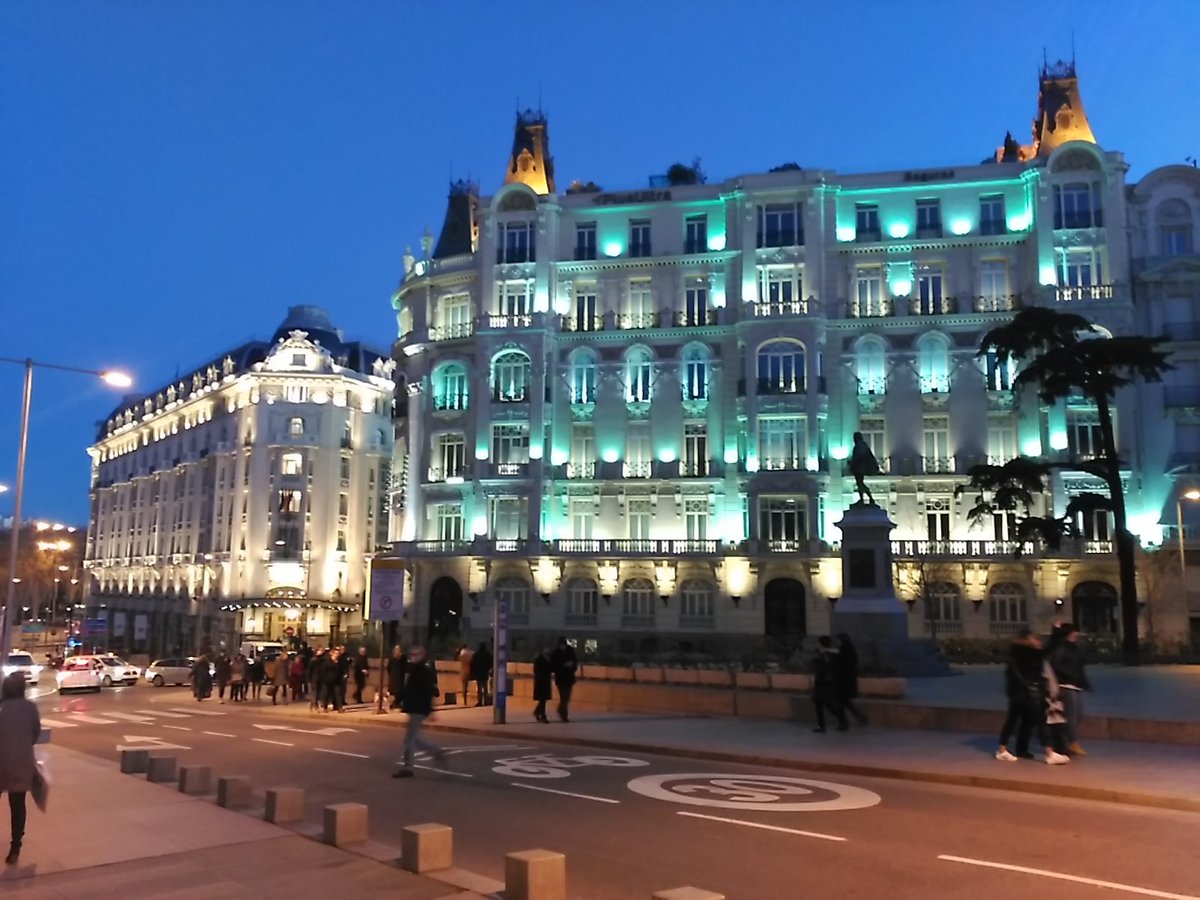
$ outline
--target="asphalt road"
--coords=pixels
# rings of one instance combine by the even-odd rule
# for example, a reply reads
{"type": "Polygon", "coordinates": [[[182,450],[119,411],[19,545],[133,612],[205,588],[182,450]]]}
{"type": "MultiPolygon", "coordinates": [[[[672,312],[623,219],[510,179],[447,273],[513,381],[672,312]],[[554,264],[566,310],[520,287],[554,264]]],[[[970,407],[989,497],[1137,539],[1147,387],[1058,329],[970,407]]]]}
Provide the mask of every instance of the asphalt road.
{"type": "Polygon", "coordinates": [[[695,885],[740,900],[788,898],[962,898],[1003,900],[1036,892],[1060,899],[1129,896],[1200,898],[1199,814],[870,778],[826,776],[649,754],[619,754],[601,749],[430,733],[426,736],[451,750],[449,773],[440,773],[425,759],[415,779],[391,779],[402,745],[403,729],[355,724],[333,713],[319,720],[274,717],[251,704],[196,703],[186,689],[142,686],[60,698],[52,693],[37,700],[56,744],[115,761],[120,746],[175,746],[181,763],[211,764],[218,774],[249,774],[260,790],[273,785],[304,785],[312,825],[326,803],[352,801],[369,804],[371,839],[398,847],[403,826],[437,821],[455,828],[456,865],[501,881],[506,852],[542,847],[566,852],[570,896],[592,900],[630,900],[670,886],[695,885]]]}

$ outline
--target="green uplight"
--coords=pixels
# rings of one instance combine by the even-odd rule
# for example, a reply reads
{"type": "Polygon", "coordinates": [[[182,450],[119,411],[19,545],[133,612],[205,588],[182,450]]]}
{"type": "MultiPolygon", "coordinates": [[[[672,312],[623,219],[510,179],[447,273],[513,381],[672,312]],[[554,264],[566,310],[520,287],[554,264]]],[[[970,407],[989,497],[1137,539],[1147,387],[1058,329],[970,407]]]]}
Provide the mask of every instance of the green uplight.
{"type": "Polygon", "coordinates": [[[758,455],[752,454],[746,458],[746,470],[749,472],[758,472],[760,467],[758,455]]]}
{"type": "Polygon", "coordinates": [[[556,449],[552,451],[551,458],[551,463],[556,466],[565,465],[568,460],[568,456],[567,451],[556,449]]]}
{"type": "Polygon", "coordinates": [[[1042,286],[1055,285],[1057,282],[1057,273],[1055,268],[1050,265],[1042,265],[1039,270],[1039,281],[1042,286]]]}
{"type": "Polygon", "coordinates": [[[1041,455],[1042,451],[1041,441],[1037,437],[1024,442],[1022,445],[1022,454],[1029,457],[1037,457],[1041,455]]]}
{"type": "Polygon", "coordinates": [[[489,457],[489,450],[485,447],[478,447],[475,452],[475,458],[478,460],[487,460],[489,457]]]}
{"type": "Polygon", "coordinates": [[[727,448],[724,453],[724,462],[731,465],[737,463],[739,459],[738,449],[734,448],[727,448]]]}
{"type": "Polygon", "coordinates": [[[659,452],[659,460],[664,463],[670,463],[675,461],[677,457],[675,451],[669,449],[659,452]]]}
{"type": "Polygon", "coordinates": [[[488,530],[488,525],[486,516],[479,515],[481,516],[475,516],[473,520],[473,534],[477,536],[483,536],[487,534],[488,530]]]}
{"type": "Polygon", "coordinates": [[[614,463],[618,461],[619,457],[618,451],[614,449],[607,449],[603,452],[602,457],[603,461],[607,463],[614,463]]]}
{"type": "Polygon", "coordinates": [[[837,460],[844,460],[849,458],[849,448],[844,445],[831,447],[830,453],[832,457],[837,460]]]}
{"type": "Polygon", "coordinates": [[[1049,443],[1052,450],[1065,450],[1069,445],[1068,436],[1065,431],[1059,431],[1055,430],[1050,434],[1049,443]]]}
{"type": "Polygon", "coordinates": [[[971,224],[969,220],[960,218],[952,221],[951,226],[951,230],[953,234],[960,236],[968,234],[971,229],[971,224]]]}
{"type": "Polygon", "coordinates": [[[888,234],[893,238],[899,239],[907,237],[910,231],[908,224],[901,222],[891,223],[888,229],[888,234]]]}
{"type": "Polygon", "coordinates": [[[723,234],[711,234],[708,239],[707,246],[710,251],[723,251],[726,247],[726,236],[723,234]]]}
{"type": "Polygon", "coordinates": [[[1007,227],[1010,232],[1023,232],[1029,229],[1031,222],[1031,218],[1028,213],[1023,213],[1008,217],[1007,222],[1007,227]]]}
{"type": "Polygon", "coordinates": [[[622,245],[616,241],[609,241],[604,243],[603,250],[605,256],[611,258],[620,257],[622,250],[622,245]]]}
{"type": "Polygon", "coordinates": [[[836,230],[836,237],[839,242],[853,242],[856,238],[856,228],[852,226],[839,226],[836,230]]]}
{"type": "Polygon", "coordinates": [[[902,279],[892,282],[892,291],[895,296],[907,296],[911,293],[912,287],[911,281],[902,279]]]}
{"type": "Polygon", "coordinates": [[[540,460],[543,456],[543,446],[539,443],[531,443],[529,450],[529,457],[533,460],[540,460]]]}
{"type": "Polygon", "coordinates": [[[819,470],[819,459],[813,455],[806,458],[806,469],[811,472],[815,472],[819,470]]]}

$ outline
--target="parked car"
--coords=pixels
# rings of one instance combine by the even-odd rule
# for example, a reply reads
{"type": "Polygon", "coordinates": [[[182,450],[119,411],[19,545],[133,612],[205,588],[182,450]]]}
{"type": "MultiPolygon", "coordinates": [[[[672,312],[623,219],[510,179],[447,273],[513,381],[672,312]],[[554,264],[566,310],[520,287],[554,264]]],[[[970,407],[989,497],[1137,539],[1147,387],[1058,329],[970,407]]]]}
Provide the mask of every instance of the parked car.
{"type": "Polygon", "coordinates": [[[141,671],[136,667],[113,655],[96,655],[88,658],[98,661],[101,666],[101,679],[104,687],[109,687],[117,684],[134,685],[141,679],[141,671]]]}
{"type": "Polygon", "coordinates": [[[102,686],[103,672],[103,665],[98,659],[88,656],[75,656],[65,660],[56,674],[57,687],[60,694],[70,690],[88,690],[99,692],[102,686]]]}
{"type": "Polygon", "coordinates": [[[3,667],[3,673],[6,677],[14,672],[22,672],[28,684],[37,684],[43,671],[43,666],[37,664],[30,653],[22,651],[11,651],[3,667]]]}
{"type": "Polygon", "coordinates": [[[158,687],[169,685],[190,684],[192,668],[195,662],[194,656],[186,658],[170,658],[153,661],[146,669],[143,675],[144,680],[158,687]]]}

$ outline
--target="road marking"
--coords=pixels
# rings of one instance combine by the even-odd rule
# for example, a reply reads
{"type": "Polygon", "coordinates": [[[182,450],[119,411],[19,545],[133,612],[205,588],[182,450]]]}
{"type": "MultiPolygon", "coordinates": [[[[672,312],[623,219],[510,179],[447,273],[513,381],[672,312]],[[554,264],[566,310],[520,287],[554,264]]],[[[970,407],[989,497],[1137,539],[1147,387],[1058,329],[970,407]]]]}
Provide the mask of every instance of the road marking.
{"type": "Polygon", "coordinates": [[[939,855],[937,859],[946,861],[1016,872],[1072,882],[1170,900],[1200,900],[1196,895],[1188,895],[1162,891],[1067,874],[1027,867],[948,855],[939,855]]]}
{"type": "Polygon", "coordinates": [[[449,755],[464,753],[514,749],[523,749],[529,745],[491,745],[487,746],[479,746],[452,748],[447,748],[445,752],[449,755]]]}
{"type": "Polygon", "coordinates": [[[588,800],[612,804],[619,804],[620,800],[558,790],[517,782],[511,782],[510,785],[526,789],[538,791],[588,800]]]}
{"type": "Polygon", "coordinates": [[[172,707],[167,709],[174,712],[186,715],[217,716],[225,716],[226,712],[203,710],[196,708],[176,708],[172,707]]]}
{"type": "Polygon", "coordinates": [[[218,736],[228,738],[233,738],[237,735],[232,734],[210,731],[203,731],[202,733],[206,735],[214,736],[218,736]]]}
{"type": "Polygon", "coordinates": [[[70,713],[71,719],[77,722],[81,722],[87,724],[103,725],[116,723],[114,719],[110,719],[84,715],[79,713],[70,713]]]}
{"type": "Polygon", "coordinates": [[[340,733],[355,733],[356,729],[351,728],[329,727],[325,727],[314,729],[309,729],[295,728],[290,726],[267,724],[261,724],[255,723],[252,727],[266,731],[285,731],[306,734],[324,736],[335,736],[340,733]]]}
{"type": "Polygon", "coordinates": [[[473,775],[466,773],[453,771],[448,769],[416,764],[413,768],[436,772],[442,774],[450,775],[458,777],[473,778],[473,775]]]}
{"type": "Polygon", "coordinates": [[[43,726],[66,728],[76,727],[75,723],[68,722],[47,717],[41,717],[40,721],[43,726]]]}
{"type": "Polygon", "coordinates": [[[721,773],[671,773],[638,777],[627,783],[627,789],[653,799],[688,805],[757,812],[803,812],[859,809],[879,805],[882,797],[871,791],[849,785],[778,775],[721,773]]]}
{"type": "Polygon", "coordinates": [[[139,724],[150,724],[154,722],[153,718],[148,716],[114,712],[105,713],[114,718],[139,724]]]}
{"type": "Polygon", "coordinates": [[[847,838],[831,835],[776,826],[763,823],[727,818],[683,811],[677,811],[678,815],[755,828],[838,842],[846,842],[847,838]]]}
{"type": "Polygon", "coordinates": [[[154,716],[166,718],[187,718],[190,714],[172,712],[160,710],[137,710],[136,712],[149,716],[154,716]]]}
{"type": "Polygon", "coordinates": [[[160,726],[165,729],[181,730],[186,731],[192,731],[193,729],[189,727],[166,724],[160,726]]]}
{"type": "Polygon", "coordinates": [[[123,735],[123,739],[127,744],[117,745],[117,750],[134,749],[152,750],[173,749],[190,750],[190,747],[165,742],[161,738],[150,736],[123,735]]]}
{"type": "Polygon", "coordinates": [[[321,748],[313,748],[318,752],[322,752],[327,753],[362,759],[370,759],[368,755],[344,751],[321,748]]]}
{"type": "Polygon", "coordinates": [[[294,743],[290,743],[260,738],[251,738],[252,741],[287,747],[293,747],[294,743]]]}

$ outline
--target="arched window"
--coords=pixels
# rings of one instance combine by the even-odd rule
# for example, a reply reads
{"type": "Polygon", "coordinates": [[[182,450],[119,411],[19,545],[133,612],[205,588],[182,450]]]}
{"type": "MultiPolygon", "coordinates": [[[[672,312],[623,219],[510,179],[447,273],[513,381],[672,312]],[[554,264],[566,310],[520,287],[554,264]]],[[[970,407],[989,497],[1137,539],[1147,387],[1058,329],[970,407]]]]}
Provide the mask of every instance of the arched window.
{"type": "Polygon", "coordinates": [[[565,624],[577,626],[596,624],[598,609],[598,596],[595,582],[588,578],[581,577],[570,580],[566,587],[566,605],[565,624]]]}
{"type": "Polygon", "coordinates": [[[580,349],[571,354],[569,367],[570,399],[573,404],[594,404],[596,400],[598,369],[596,354],[592,350],[580,349]]]}
{"type": "Polygon", "coordinates": [[[1187,255],[1192,253],[1193,240],[1192,227],[1192,211],[1184,200],[1175,198],[1163,201],[1157,208],[1155,215],[1159,238],[1160,253],[1165,256],[1187,255]]]}
{"type": "Polygon", "coordinates": [[[947,393],[950,388],[950,364],[949,343],[944,336],[937,334],[926,334],[917,342],[918,358],[918,368],[921,393],[947,393]]]}
{"type": "Polygon", "coordinates": [[[988,600],[991,629],[993,633],[1014,633],[1028,626],[1027,603],[1024,589],[1019,584],[1011,582],[1001,582],[990,587],[988,600]]]}
{"type": "Polygon", "coordinates": [[[633,347],[625,355],[626,373],[626,398],[628,402],[650,402],[652,395],[653,367],[654,356],[649,349],[642,347],[633,347]]]}
{"type": "Polygon", "coordinates": [[[1007,391],[1011,389],[1017,372],[1017,360],[1010,356],[1007,360],[1002,362],[995,348],[989,347],[984,357],[985,373],[988,390],[997,391],[1007,391]]]}
{"type": "Polygon", "coordinates": [[[499,402],[519,402],[527,400],[530,386],[530,359],[524,352],[512,350],[502,353],[494,359],[492,366],[492,381],[493,399],[499,402]]]}
{"type": "Polygon", "coordinates": [[[961,631],[961,615],[960,592],[953,583],[937,581],[929,585],[926,601],[928,605],[928,619],[941,631],[961,631]]]}
{"type": "Polygon", "coordinates": [[[434,369],[432,377],[434,410],[464,410],[468,408],[468,377],[465,365],[459,362],[442,363],[434,369]]]}
{"type": "Polygon", "coordinates": [[[502,601],[507,603],[508,615],[508,623],[513,624],[527,624],[529,619],[529,584],[519,577],[509,576],[498,580],[492,588],[493,596],[498,602],[502,601]]]}
{"type": "Polygon", "coordinates": [[[710,582],[698,579],[683,581],[679,589],[680,607],[680,628],[713,628],[715,617],[715,593],[710,582]]]}
{"type": "Polygon", "coordinates": [[[682,354],[681,373],[682,393],[683,399],[694,400],[704,400],[708,399],[710,355],[708,348],[702,345],[689,345],[682,354]]]}
{"type": "Polygon", "coordinates": [[[789,339],[772,339],[759,346],[756,358],[758,394],[785,394],[802,393],[806,391],[806,371],[804,346],[800,342],[789,339]]]}
{"type": "Polygon", "coordinates": [[[859,393],[881,395],[886,392],[887,373],[886,362],[886,350],[881,339],[874,337],[865,337],[858,342],[856,350],[856,373],[859,384],[859,393]]]}
{"type": "Polygon", "coordinates": [[[628,627],[653,627],[656,593],[654,583],[644,578],[634,578],[626,581],[622,590],[622,614],[621,625],[628,627]]]}
{"type": "Polygon", "coordinates": [[[304,419],[300,417],[293,417],[289,419],[288,433],[292,437],[303,436],[305,432],[305,426],[304,419]]]}

